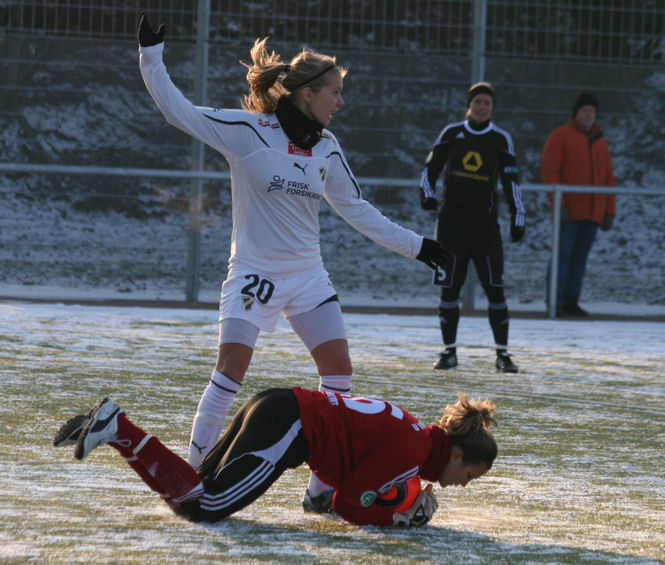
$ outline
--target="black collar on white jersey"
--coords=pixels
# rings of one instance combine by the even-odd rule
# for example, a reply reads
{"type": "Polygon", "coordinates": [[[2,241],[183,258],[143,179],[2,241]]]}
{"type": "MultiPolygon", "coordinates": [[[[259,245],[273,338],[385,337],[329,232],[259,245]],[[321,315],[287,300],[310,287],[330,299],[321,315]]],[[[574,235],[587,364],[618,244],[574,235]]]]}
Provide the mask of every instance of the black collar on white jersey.
{"type": "Polygon", "coordinates": [[[323,126],[317,122],[309,118],[286,97],[282,96],[278,101],[277,107],[275,113],[284,131],[289,139],[297,146],[302,149],[307,150],[311,149],[321,139],[323,126]]]}

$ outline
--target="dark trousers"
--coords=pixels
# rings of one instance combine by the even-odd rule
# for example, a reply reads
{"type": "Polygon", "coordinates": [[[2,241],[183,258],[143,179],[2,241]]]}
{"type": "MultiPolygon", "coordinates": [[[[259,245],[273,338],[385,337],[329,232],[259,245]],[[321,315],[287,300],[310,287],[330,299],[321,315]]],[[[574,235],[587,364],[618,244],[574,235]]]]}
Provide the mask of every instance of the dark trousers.
{"type": "Polygon", "coordinates": [[[289,389],[269,389],[254,396],[242,406],[223,435],[204,460],[198,470],[203,482],[205,493],[200,499],[182,504],[178,512],[194,521],[218,521],[247,506],[261,495],[289,468],[296,468],[306,461],[309,451],[302,429],[298,404],[294,393],[289,389]]]}
{"type": "MultiPolygon", "coordinates": [[[[586,267],[587,259],[596,237],[599,224],[589,220],[574,220],[561,224],[559,247],[557,293],[557,309],[570,300],[577,302],[580,298],[586,267]]],[[[547,287],[549,296],[550,267],[548,267],[547,287]]]]}
{"type": "Polygon", "coordinates": [[[507,347],[509,326],[509,315],[504,292],[504,264],[502,240],[499,226],[495,221],[482,223],[478,226],[459,225],[439,220],[437,238],[453,254],[450,266],[443,280],[435,273],[435,283],[441,287],[439,310],[439,319],[444,345],[450,345],[456,342],[459,319],[459,295],[466,279],[469,262],[473,261],[480,282],[488,299],[488,317],[496,345],[503,347],[507,347]]]}

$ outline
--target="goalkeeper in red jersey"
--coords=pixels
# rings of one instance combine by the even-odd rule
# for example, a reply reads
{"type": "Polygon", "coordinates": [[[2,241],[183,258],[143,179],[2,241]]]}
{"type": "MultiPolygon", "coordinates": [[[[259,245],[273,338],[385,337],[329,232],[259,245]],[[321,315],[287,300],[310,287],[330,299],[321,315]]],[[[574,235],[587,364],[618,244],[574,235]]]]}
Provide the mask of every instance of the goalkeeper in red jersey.
{"type": "Polygon", "coordinates": [[[347,396],[336,393],[281,388],[266,390],[249,399],[236,414],[228,428],[197,470],[131,421],[111,398],[106,398],[87,415],[73,417],[59,429],[53,442],[57,446],[75,444],[74,452],[76,459],[83,459],[96,447],[107,444],[117,450],[150,488],[160,494],[176,513],[194,521],[218,521],[244,508],[265,492],[286,470],[306,463],[320,479],[335,488],[320,511],[335,512],[347,521],[357,524],[421,526],[430,520],[438,505],[430,484],[422,489],[412,506],[399,512],[381,503],[381,497],[397,486],[416,476],[427,482],[438,482],[442,487],[466,484],[488,472],[497,454],[496,440],[487,429],[494,423],[494,404],[488,400],[471,399],[461,393],[456,403],[445,407],[443,415],[435,424],[426,427],[402,408],[382,400],[347,396]]]}

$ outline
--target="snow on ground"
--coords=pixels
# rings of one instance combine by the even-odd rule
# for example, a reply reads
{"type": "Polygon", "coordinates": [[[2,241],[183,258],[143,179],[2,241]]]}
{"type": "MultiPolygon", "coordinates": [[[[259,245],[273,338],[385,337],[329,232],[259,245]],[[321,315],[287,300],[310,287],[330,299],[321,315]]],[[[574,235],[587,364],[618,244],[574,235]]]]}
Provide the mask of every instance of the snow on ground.
{"type": "MultiPolygon", "coordinates": [[[[220,524],[190,524],[172,515],[110,448],[101,447],[82,463],[74,460],[70,450],[51,448],[51,435],[68,415],[87,410],[106,394],[111,394],[134,420],[182,455],[185,451],[192,414],[215,359],[216,313],[206,310],[40,304],[0,301],[0,420],[3,424],[0,457],[0,562],[199,563],[228,562],[257,563],[609,563],[626,565],[662,563],[665,559],[664,455],[665,377],[662,361],[665,324],[649,322],[514,320],[512,352],[521,369],[518,375],[495,374],[490,332],[483,318],[463,317],[460,326],[459,369],[439,374],[429,369],[439,350],[438,331],[431,316],[345,314],[355,372],[353,393],[391,399],[429,423],[460,390],[497,402],[499,456],[491,472],[465,488],[435,489],[441,505],[432,522],[422,529],[400,530],[350,526],[342,521],[303,514],[299,503],[308,477],[305,467],[288,473],[256,503],[220,524]]],[[[317,385],[311,358],[283,319],[273,334],[262,334],[247,378],[235,407],[259,390],[272,386],[317,385]]]]}

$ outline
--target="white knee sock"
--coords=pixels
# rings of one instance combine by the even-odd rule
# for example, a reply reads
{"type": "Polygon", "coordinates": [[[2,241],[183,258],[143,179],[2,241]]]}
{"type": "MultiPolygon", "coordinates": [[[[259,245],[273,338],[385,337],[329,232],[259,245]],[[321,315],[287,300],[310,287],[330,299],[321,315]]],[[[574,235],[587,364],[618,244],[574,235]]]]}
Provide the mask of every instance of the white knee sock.
{"type": "Polygon", "coordinates": [[[207,454],[217,442],[223,427],[230,406],[242,384],[215,370],[199,402],[193,425],[190,439],[188,463],[196,469],[207,454]]]}
{"type": "MultiPolygon", "coordinates": [[[[319,390],[329,392],[338,392],[342,394],[347,394],[350,390],[352,375],[326,375],[320,377],[320,381],[319,390]]],[[[310,473],[310,479],[307,489],[311,497],[315,497],[332,488],[319,479],[314,473],[310,473]]]]}

